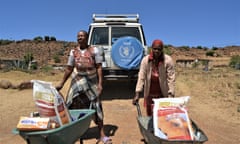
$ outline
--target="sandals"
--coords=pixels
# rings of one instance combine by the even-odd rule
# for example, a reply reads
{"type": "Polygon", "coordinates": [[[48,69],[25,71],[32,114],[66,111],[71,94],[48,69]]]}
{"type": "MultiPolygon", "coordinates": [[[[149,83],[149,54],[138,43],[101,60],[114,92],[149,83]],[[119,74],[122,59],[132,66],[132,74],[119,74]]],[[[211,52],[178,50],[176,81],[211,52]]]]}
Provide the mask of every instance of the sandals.
{"type": "Polygon", "coordinates": [[[101,141],[103,144],[112,144],[112,139],[106,136],[98,140],[96,144],[100,144],[101,141]]]}

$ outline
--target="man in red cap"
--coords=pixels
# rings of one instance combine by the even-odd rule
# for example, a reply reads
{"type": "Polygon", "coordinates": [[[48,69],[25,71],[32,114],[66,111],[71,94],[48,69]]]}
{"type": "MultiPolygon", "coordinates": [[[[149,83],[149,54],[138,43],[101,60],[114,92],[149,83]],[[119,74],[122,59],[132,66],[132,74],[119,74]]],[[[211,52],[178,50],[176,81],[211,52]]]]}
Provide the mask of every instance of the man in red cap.
{"type": "Polygon", "coordinates": [[[135,95],[132,102],[135,105],[139,100],[139,95],[143,90],[144,88],[144,104],[146,107],[146,112],[148,116],[152,116],[153,112],[152,110],[153,100],[151,99],[155,98],[174,97],[175,93],[175,72],[174,63],[171,57],[163,52],[163,49],[164,45],[162,41],[158,39],[157,39],[152,42],[152,45],[150,53],[143,58],[141,63],[136,86],[135,95]]]}

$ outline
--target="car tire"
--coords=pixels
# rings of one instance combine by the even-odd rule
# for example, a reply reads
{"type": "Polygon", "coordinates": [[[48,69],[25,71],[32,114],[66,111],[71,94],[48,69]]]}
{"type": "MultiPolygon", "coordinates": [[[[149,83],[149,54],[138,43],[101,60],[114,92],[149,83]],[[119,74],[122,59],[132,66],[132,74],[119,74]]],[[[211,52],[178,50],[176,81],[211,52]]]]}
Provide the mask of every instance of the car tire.
{"type": "Polygon", "coordinates": [[[111,55],[112,59],[115,64],[116,65],[123,69],[129,70],[138,68],[143,57],[144,53],[144,49],[142,45],[139,40],[134,37],[128,36],[126,37],[122,37],[117,40],[116,41],[112,46],[111,55]]]}

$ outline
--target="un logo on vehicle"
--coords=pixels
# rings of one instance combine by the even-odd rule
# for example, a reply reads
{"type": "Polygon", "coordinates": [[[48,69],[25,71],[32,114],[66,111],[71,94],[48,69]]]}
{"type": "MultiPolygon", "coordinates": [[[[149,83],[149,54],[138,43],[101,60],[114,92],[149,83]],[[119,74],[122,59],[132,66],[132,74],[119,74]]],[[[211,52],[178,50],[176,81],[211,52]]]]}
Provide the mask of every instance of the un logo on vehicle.
{"type": "Polygon", "coordinates": [[[124,42],[124,43],[121,47],[120,45],[119,52],[119,53],[122,58],[128,58],[129,59],[133,57],[134,53],[134,48],[131,44],[131,42],[124,42]]]}

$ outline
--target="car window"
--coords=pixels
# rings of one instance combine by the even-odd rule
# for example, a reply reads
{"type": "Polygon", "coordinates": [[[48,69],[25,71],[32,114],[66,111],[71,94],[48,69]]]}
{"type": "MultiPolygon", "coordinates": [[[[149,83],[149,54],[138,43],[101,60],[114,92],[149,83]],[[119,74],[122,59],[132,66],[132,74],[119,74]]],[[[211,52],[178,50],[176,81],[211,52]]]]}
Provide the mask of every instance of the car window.
{"type": "Polygon", "coordinates": [[[90,42],[91,45],[108,45],[108,38],[109,40],[108,33],[108,27],[95,27],[94,29],[93,27],[92,36],[90,42]]]}
{"type": "Polygon", "coordinates": [[[112,27],[112,45],[118,38],[126,36],[131,36],[137,38],[141,43],[141,38],[140,34],[139,29],[138,27],[112,27]]]}
{"type": "MultiPolygon", "coordinates": [[[[137,27],[111,27],[111,42],[112,44],[121,37],[127,36],[131,36],[137,38],[141,43],[141,38],[139,28],[137,27]]],[[[108,32],[109,34],[109,27],[96,27],[94,28],[93,29],[92,34],[90,42],[91,45],[108,45],[108,41],[109,37],[108,32]]]]}

